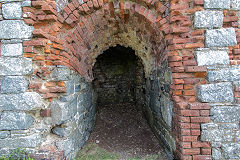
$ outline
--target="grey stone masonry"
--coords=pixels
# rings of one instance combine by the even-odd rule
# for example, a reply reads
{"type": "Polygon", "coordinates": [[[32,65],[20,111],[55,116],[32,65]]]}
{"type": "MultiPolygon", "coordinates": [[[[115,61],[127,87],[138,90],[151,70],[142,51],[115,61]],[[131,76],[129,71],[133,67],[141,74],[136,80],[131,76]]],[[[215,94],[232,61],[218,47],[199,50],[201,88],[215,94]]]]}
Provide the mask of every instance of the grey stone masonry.
{"type": "Polygon", "coordinates": [[[5,75],[27,75],[31,74],[33,69],[32,68],[32,60],[24,57],[1,57],[0,60],[0,75],[4,76],[5,75]]]}
{"type": "Polygon", "coordinates": [[[240,79],[240,66],[235,66],[233,67],[225,68],[221,68],[217,70],[209,70],[208,73],[207,78],[209,82],[216,82],[233,81],[239,81],[240,79]]]}
{"type": "Polygon", "coordinates": [[[33,118],[24,112],[17,112],[5,111],[0,114],[1,118],[0,125],[0,130],[20,130],[27,129],[33,124],[34,120],[33,118]]]}
{"type": "Polygon", "coordinates": [[[22,7],[20,2],[15,2],[11,3],[6,3],[2,4],[2,10],[3,18],[8,19],[21,19],[22,15],[22,7]]]}
{"type": "Polygon", "coordinates": [[[31,38],[32,34],[34,28],[31,26],[26,25],[23,20],[2,20],[4,21],[0,21],[0,39],[26,39],[31,38]]]}
{"type": "Polygon", "coordinates": [[[231,9],[236,10],[240,10],[240,0],[231,0],[231,9]]]}
{"type": "Polygon", "coordinates": [[[24,137],[8,138],[0,140],[0,148],[34,148],[38,146],[41,142],[41,140],[42,140],[40,135],[38,134],[34,134],[32,135],[31,135],[24,137]]]}
{"type": "Polygon", "coordinates": [[[224,154],[226,159],[240,159],[240,153],[239,155],[240,151],[240,144],[238,143],[231,143],[229,144],[223,144],[222,147],[224,154]]]}
{"type": "Polygon", "coordinates": [[[226,130],[212,129],[208,129],[206,130],[202,130],[201,136],[201,140],[204,141],[219,142],[223,141],[227,142],[231,142],[235,136],[235,132],[234,132],[230,130],[226,130]]]}
{"type": "Polygon", "coordinates": [[[50,107],[51,107],[51,114],[53,122],[53,123],[58,125],[63,123],[70,119],[76,114],[77,110],[77,98],[74,98],[72,101],[64,103],[59,101],[53,101],[50,107]]]}
{"type": "Polygon", "coordinates": [[[23,55],[23,48],[22,43],[17,43],[13,44],[2,44],[1,47],[1,56],[19,56],[23,55]]]}
{"type": "Polygon", "coordinates": [[[212,148],[212,156],[214,159],[215,160],[219,160],[223,159],[223,154],[222,156],[221,149],[219,148],[212,148]]]}
{"type": "Polygon", "coordinates": [[[31,0],[23,0],[22,5],[22,7],[31,7],[31,0]]]}
{"type": "Polygon", "coordinates": [[[210,111],[211,119],[214,122],[220,122],[229,123],[234,122],[238,123],[240,120],[240,106],[213,106],[215,107],[211,107],[210,111]]]}
{"type": "Polygon", "coordinates": [[[229,61],[228,48],[224,49],[212,49],[212,50],[208,48],[203,48],[195,51],[196,58],[198,65],[198,66],[202,66],[219,65],[227,65],[231,63],[229,61]]]}
{"type": "Polygon", "coordinates": [[[205,41],[206,47],[220,47],[235,46],[237,43],[236,37],[235,30],[234,28],[224,28],[220,29],[206,30],[205,37],[205,41]]]}
{"type": "Polygon", "coordinates": [[[0,131],[0,139],[6,138],[10,136],[10,132],[8,131],[0,131]]]}
{"type": "Polygon", "coordinates": [[[6,94],[13,93],[13,94],[18,93],[22,93],[27,91],[28,87],[28,82],[25,76],[6,76],[2,78],[1,83],[1,92],[2,94],[6,94]]]}
{"type": "Polygon", "coordinates": [[[230,0],[204,0],[204,8],[209,9],[230,9],[230,0]]]}
{"type": "Polygon", "coordinates": [[[22,110],[27,111],[42,107],[43,103],[43,102],[40,95],[38,93],[34,92],[24,92],[26,93],[18,94],[0,94],[0,110],[22,110]]]}
{"type": "Polygon", "coordinates": [[[56,68],[51,72],[50,76],[52,79],[52,80],[56,81],[60,81],[69,80],[70,76],[70,69],[64,66],[59,66],[61,67],[56,68]]]}
{"type": "Polygon", "coordinates": [[[223,12],[221,11],[199,11],[195,13],[194,26],[196,28],[218,28],[222,27],[223,23],[223,12]]]}
{"type": "Polygon", "coordinates": [[[232,83],[228,82],[222,82],[224,83],[209,84],[203,85],[199,85],[197,91],[198,94],[197,95],[198,99],[202,102],[233,102],[234,98],[232,87],[232,83]]]}

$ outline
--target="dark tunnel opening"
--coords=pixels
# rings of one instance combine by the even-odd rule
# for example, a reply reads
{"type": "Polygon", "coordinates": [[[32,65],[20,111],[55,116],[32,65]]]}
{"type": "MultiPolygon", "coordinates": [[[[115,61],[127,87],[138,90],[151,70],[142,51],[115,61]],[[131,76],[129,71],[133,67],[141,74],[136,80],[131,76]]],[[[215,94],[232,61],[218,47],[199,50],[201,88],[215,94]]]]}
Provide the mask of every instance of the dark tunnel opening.
{"type": "Polygon", "coordinates": [[[164,147],[156,137],[148,123],[147,119],[149,119],[145,113],[147,112],[146,106],[148,105],[146,101],[146,89],[147,91],[146,79],[144,75],[144,68],[140,58],[135,55],[135,51],[130,48],[126,48],[118,45],[115,47],[111,47],[100,55],[98,57],[93,69],[94,79],[93,84],[93,88],[97,94],[97,116],[94,129],[89,138],[89,142],[95,143],[99,146],[111,152],[119,153],[121,158],[126,159],[130,157],[145,157],[150,155],[154,155],[156,159],[168,159],[164,152],[164,147]]]}

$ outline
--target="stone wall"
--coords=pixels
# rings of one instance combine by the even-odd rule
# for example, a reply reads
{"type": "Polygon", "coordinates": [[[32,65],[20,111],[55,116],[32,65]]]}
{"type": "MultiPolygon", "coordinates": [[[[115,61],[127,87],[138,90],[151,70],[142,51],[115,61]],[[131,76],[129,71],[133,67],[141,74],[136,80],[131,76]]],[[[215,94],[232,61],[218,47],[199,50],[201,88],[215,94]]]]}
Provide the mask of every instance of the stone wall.
{"type": "Polygon", "coordinates": [[[55,135],[48,135],[49,140],[51,138],[52,143],[55,143],[58,149],[64,151],[64,156],[69,159],[74,159],[78,151],[84,144],[87,140],[94,126],[96,115],[95,116],[96,108],[96,94],[95,94],[91,83],[87,82],[80,76],[76,73],[71,71],[65,67],[61,66],[52,72],[52,76],[55,81],[65,81],[66,85],[66,92],[58,99],[52,101],[50,105],[51,113],[51,118],[50,122],[51,126],[51,134],[55,135]]]}
{"type": "Polygon", "coordinates": [[[144,112],[146,115],[147,119],[155,134],[159,139],[165,146],[166,148],[166,152],[168,152],[169,156],[173,156],[174,153],[176,149],[176,141],[174,137],[172,125],[174,125],[172,121],[172,118],[174,114],[173,111],[173,102],[171,98],[170,91],[170,85],[172,82],[172,74],[171,70],[168,66],[168,61],[165,61],[159,69],[154,71],[153,72],[147,81],[146,86],[146,91],[145,108],[143,108],[144,112]]]}
{"type": "Polygon", "coordinates": [[[13,149],[18,148],[16,147],[27,148],[30,152],[41,144],[42,138],[35,120],[37,114],[44,105],[41,97],[37,92],[28,92],[28,86],[31,75],[33,71],[32,60],[23,56],[23,42],[32,38],[33,27],[25,24],[23,20],[22,6],[31,6],[31,1],[16,2],[12,1],[1,1],[0,24],[1,53],[0,64],[0,79],[1,83],[0,106],[0,115],[1,119],[0,124],[0,155],[8,154],[13,149]]]}
{"type": "Polygon", "coordinates": [[[204,11],[195,12],[195,22],[194,26],[197,28],[205,28],[205,48],[198,49],[194,52],[197,59],[198,66],[207,66],[207,84],[203,85],[199,85],[197,89],[199,101],[206,103],[208,103],[210,110],[208,111],[210,115],[210,120],[201,125],[201,140],[210,142],[212,147],[212,159],[239,159],[240,155],[239,136],[240,138],[239,117],[239,103],[237,90],[240,77],[240,70],[238,65],[234,65],[230,66],[230,60],[233,59],[238,60],[237,56],[230,58],[228,53],[229,49],[228,46],[235,46],[237,43],[236,36],[234,28],[223,28],[223,22],[228,22],[225,17],[227,11],[222,10],[234,10],[231,15],[237,15],[235,10],[239,10],[239,5],[240,1],[217,1],[217,3],[211,0],[204,1],[204,11]]]}

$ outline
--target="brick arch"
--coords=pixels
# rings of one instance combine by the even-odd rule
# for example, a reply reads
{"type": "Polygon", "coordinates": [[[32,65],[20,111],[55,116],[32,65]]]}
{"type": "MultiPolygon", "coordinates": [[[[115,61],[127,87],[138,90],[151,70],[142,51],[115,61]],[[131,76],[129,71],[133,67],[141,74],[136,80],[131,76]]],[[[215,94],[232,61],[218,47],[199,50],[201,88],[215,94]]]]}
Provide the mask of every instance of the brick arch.
{"type": "MultiPolygon", "coordinates": [[[[92,79],[86,73],[89,67],[86,63],[92,63],[93,59],[88,57],[94,44],[97,43],[96,38],[98,36],[107,35],[103,32],[109,33],[109,29],[104,29],[104,27],[108,26],[110,21],[121,27],[121,32],[124,32],[125,26],[130,27],[139,33],[135,37],[135,43],[137,38],[139,42],[147,39],[145,42],[146,47],[151,50],[157,46],[163,50],[164,47],[165,51],[154,50],[149,59],[152,59],[150,64],[160,64],[161,58],[166,60],[167,41],[165,37],[170,31],[167,18],[169,4],[167,1],[163,6],[163,2],[154,1],[126,2],[117,2],[117,4],[113,4],[113,2],[101,1],[97,2],[92,1],[88,1],[81,4],[76,0],[68,4],[58,13],[56,11],[56,4],[52,1],[47,2],[43,1],[33,1],[32,4],[35,9],[24,8],[25,16],[24,22],[30,25],[34,25],[33,40],[24,42],[24,45],[28,47],[25,51],[25,57],[32,58],[37,61],[45,60],[45,65],[64,65],[79,72],[80,74],[92,79]],[[42,53],[50,55],[48,56],[31,54],[36,52],[35,48],[44,48],[42,53]],[[165,52],[161,57],[158,52],[165,52]],[[89,40],[93,45],[89,46],[89,40]],[[95,24],[94,19],[99,21],[95,24]],[[39,11],[38,14],[34,12],[39,11]],[[102,24],[103,21],[106,24],[102,24]],[[78,50],[76,49],[78,44],[78,50]]],[[[120,43],[125,46],[130,45],[120,41],[113,44],[100,44],[106,47],[120,43]]],[[[145,63],[146,67],[148,59],[141,53],[143,55],[139,55],[145,63]]],[[[131,44],[131,48],[136,48],[136,45],[131,44]]],[[[97,53],[102,53],[103,49],[97,53]]]]}
{"type": "Polygon", "coordinates": [[[74,1],[66,6],[58,18],[58,20],[71,26],[71,29],[65,32],[61,37],[66,40],[63,45],[66,49],[67,56],[74,56],[70,59],[72,67],[87,78],[92,78],[91,69],[96,57],[109,47],[118,44],[131,47],[137,51],[136,53],[143,61],[147,75],[149,75],[151,69],[162,61],[167,58],[166,54],[167,43],[164,37],[166,35],[159,29],[160,25],[158,23],[164,15],[159,13],[163,13],[167,8],[163,6],[160,1],[157,6],[154,2],[145,4],[145,6],[134,2],[117,2],[114,4],[113,2],[107,3],[91,1],[80,5],[78,2],[74,1]],[[159,10],[145,8],[149,6],[159,9],[159,10]],[[159,46],[157,50],[155,46],[159,46]],[[120,9],[120,12],[116,11],[120,9]]]}
{"type": "MultiPolygon", "coordinates": [[[[39,92],[45,100],[49,101],[49,106],[58,105],[58,99],[67,92],[67,82],[61,79],[56,80],[52,78],[52,73],[64,71],[57,66],[65,66],[72,71],[76,71],[88,81],[92,81],[91,72],[91,68],[94,63],[96,57],[109,47],[118,44],[129,46],[134,49],[145,65],[145,72],[149,68],[149,72],[161,69],[163,62],[168,61],[167,66],[171,67],[172,77],[172,83],[170,87],[170,94],[174,104],[174,113],[172,127],[173,141],[176,141],[176,146],[175,155],[181,159],[191,159],[194,157],[209,157],[209,152],[200,153],[200,150],[210,151],[210,145],[197,140],[200,134],[200,124],[209,120],[207,115],[200,116],[200,112],[202,104],[198,102],[194,88],[199,84],[206,84],[206,67],[200,67],[196,66],[196,60],[192,51],[196,48],[204,47],[204,31],[201,29],[193,30],[191,16],[195,11],[202,10],[202,3],[185,0],[173,0],[169,2],[156,1],[124,2],[98,2],[99,6],[94,5],[93,1],[88,1],[80,4],[76,1],[67,4],[63,10],[59,13],[56,12],[56,4],[52,1],[32,1],[33,8],[24,8],[25,17],[24,22],[34,26],[33,37],[32,41],[24,41],[24,56],[33,59],[34,73],[38,77],[30,82],[29,90],[39,92]],[[109,27],[113,28],[117,26],[122,33],[125,33],[124,26],[132,31],[142,33],[128,38],[119,38],[119,34],[111,34],[109,27]],[[102,38],[103,32],[111,36],[104,35],[102,39],[112,38],[114,43],[110,44],[101,43],[94,39],[102,38]],[[108,25],[100,25],[94,24],[94,15],[100,19],[100,23],[105,23],[108,25]],[[134,38],[145,44],[139,48],[134,38]],[[149,52],[142,52],[140,48],[145,48],[146,45],[149,52]],[[151,58],[145,58],[144,54],[151,58]],[[101,18],[103,12],[105,17],[101,18]],[[95,38],[93,32],[97,33],[95,38]],[[76,49],[81,47],[81,51],[76,49]],[[194,122],[190,123],[193,118],[194,122]]],[[[50,107],[52,112],[52,117],[54,117],[54,107],[50,107]]],[[[209,108],[203,104],[203,110],[208,110],[209,108]]]]}

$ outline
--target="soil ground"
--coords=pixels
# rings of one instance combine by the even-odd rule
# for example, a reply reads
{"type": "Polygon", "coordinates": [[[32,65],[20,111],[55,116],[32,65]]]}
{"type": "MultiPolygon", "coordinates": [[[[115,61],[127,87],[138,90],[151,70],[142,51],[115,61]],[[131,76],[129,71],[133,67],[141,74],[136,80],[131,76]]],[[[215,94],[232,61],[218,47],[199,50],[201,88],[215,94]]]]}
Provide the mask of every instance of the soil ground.
{"type": "MultiPolygon", "coordinates": [[[[125,104],[123,105],[115,105],[99,106],[95,127],[89,138],[89,139],[85,146],[79,154],[79,158],[85,154],[96,154],[97,150],[102,150],[99,152],[105,152],[108,154],[107,158],[103,156],[102,159],[116,159],[127,160],[131,159],[162,160],[168,160],[167,155],[165,154],[163,146],[159,142],[159,141],[154,135],[149,126],[147,122],[143,117],[141,112],[137,111],[134,105],[125,104]]],[[[97,160],[102,158],[96,157],[97,160]]],[[[91,157],[86,159],[92,159],[91,157]]]]}

